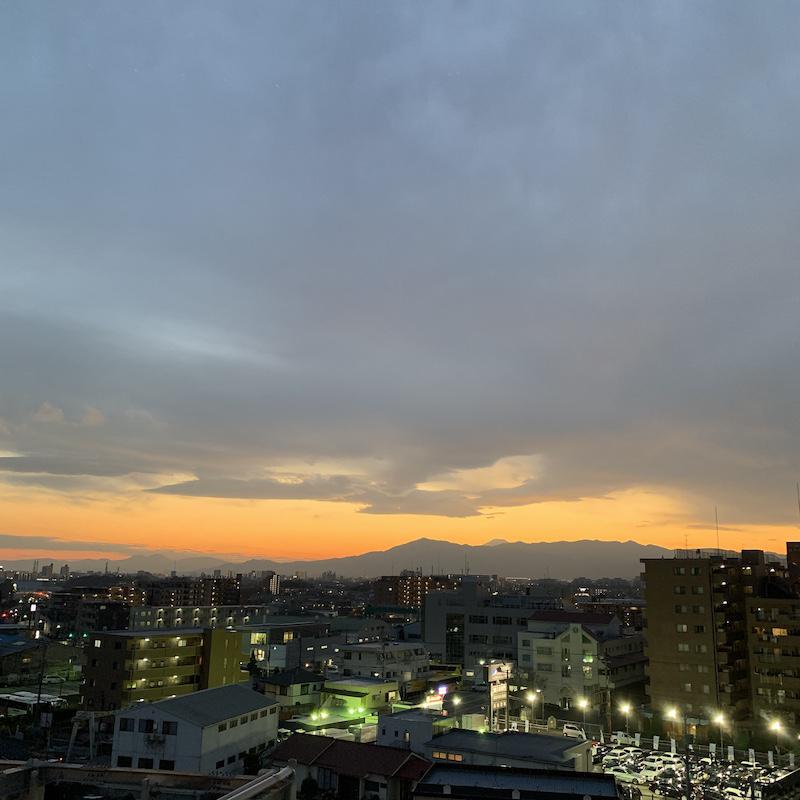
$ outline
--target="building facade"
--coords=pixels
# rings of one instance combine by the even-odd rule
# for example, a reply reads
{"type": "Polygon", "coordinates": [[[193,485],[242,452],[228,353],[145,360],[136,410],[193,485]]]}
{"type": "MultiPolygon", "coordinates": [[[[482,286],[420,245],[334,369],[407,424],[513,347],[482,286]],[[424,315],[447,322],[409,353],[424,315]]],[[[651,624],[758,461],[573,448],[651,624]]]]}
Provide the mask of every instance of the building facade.
{"type": "Polygon", "coordinates": [[[559,612],[535,612],[528,621],[527,629],[518,633],[517,669],[520,677],[541,692],[544,702],[570,709],[582,698],[603,716],[607,713],[615,695],[630,694],[624,698],[640,702],[644,692],[645,670],[644,639],[640,634],[624,635],[621,622],[615,615],[563,611],[559,612]]]}
{"type": "Polygon", "coordinates": [[[650,704],[655,710],[679,706],[704,725],[715,711],[723,711],[729,719],[741,722],[752,718],[751,664],[748,644],[747,601],[760,595],[760,584],[766,579],[785,576],[786,570],[780,563],[767,561],[762,550],[744,550],[740,556],[693,553],[670,559],[643,559],[646,609],[646,654],[648,658],[649,692],[650,704]]]}
{"type": "Polygon", "coordinates": [[[527,595],[499,595],[490,591],[490,580],[480,576],[465,576],[457,592],[438,592],[427,595],[423,623],[423,640],[433,660],[470,667],[490,659],[517,659],[517,632],[527,629],[528,619],[533,611],[546,609],[557,610],[562,608],[561,599],[527,595]]]}
{"type": "Polygon", "coordinates": [[[248,756],[256,756],[277,742],[278,708],[273,697],[261,694],[244,685],[232,685],[197,692],[188,696],[138,705],[116,713],[112,757],[113,766],[209,774],[236,774],[244,771],[248,756]]]}
{"type": "Polygon", "coordinates": [[[241,669],[240,637],[238,633],[219,629],[161,631],[148,633],[123,631],[97,633],[92,636],[84,650],[84,676],[81,688],[82,704],[88,711],[117,710],[142,701],[151,702],[192,693],[204,689],[240,683],[248,677],[241,669]]]}

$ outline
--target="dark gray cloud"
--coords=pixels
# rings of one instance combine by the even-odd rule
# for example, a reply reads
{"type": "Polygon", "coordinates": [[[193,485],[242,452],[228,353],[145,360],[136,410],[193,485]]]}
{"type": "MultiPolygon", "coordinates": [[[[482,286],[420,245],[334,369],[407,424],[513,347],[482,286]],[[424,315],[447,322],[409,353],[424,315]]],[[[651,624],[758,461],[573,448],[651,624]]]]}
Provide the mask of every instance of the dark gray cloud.
{"type": "Polygon", "coordinates": [[[731,524],[790,520],[800,441],[797,301],[800,88],[799,19],[793,3],[537,4],[527,2],[372,5],[343,3],[138,3],[128,8],[93,2],[6,5],[0,13],[0,146],[5,157],[0,206],[0,448],[23,457],[0,461],[5,476],[69,492],[69,476],[109,479],[112,491],[131,473],[133,489],[216,496],[306,498],[359,502],[365,512],[470,515],[485,507],[599,496],[639,485],[680,493],[701,507],[719,504],[731,524]],[[543,468],[512,486],[459,489],[459,475],[520,454],[538,456],[543,468]],[[451,474],[449,488],[419,488],[451,474]]]}

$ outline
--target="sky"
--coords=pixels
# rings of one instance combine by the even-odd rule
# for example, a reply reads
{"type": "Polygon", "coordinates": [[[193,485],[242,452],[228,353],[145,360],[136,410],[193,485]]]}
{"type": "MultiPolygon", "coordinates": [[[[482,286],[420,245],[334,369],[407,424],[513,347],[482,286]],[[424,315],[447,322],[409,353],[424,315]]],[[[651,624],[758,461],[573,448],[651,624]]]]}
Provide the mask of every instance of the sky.
{"type": "Polygon", "coordinates": [[[388,547],[421,536],[474,544],[491,540],[630,539],[672,547],[716,545],[715,507],[723,546],[775,549],[798,535],[800,208],[800,16],[795,2],[403,2],[59,2],[41,1],[0,7],[0,556],[120,556],[145,548],[298,558],[344,555],[388,547]]]}

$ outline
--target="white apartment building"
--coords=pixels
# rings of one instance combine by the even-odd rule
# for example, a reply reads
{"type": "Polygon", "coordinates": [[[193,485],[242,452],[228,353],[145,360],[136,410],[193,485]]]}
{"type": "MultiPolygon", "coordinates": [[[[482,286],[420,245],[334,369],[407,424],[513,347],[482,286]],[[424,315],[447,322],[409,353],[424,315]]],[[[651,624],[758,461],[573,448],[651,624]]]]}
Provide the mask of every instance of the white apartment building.
{"type": "Polygon", "coordinates": [[[606,709],[611,702],[610,693],[626,686],[634,696],[643,687],[645,660],[642,635],[623,636],[621,621],[615,616],[575,612],[544,611],[536,614],[528,620],[527,629],[518,633],[518,673],[531,687],[540,690],[545,703],[571,709],[580,699],[585,699],[594,710],[606,709]]]}
{"type": "Polygon", "coordinates": [[[112,757],[112,766],[212,774],[233,774],[242,772],[244,759],[250,754],[256,754],[277,742],[278,705],[274,697],[258,693],[247,685],[239,684],[204,690],[187,695],[152,703],[144,703],[116,712],[112,757]]]}
{"type": "Polygon", "coordinates": [[[128,630],[145,630],[162,629],[235,627],[271,622],[270,607],[262,605],[247,606],[134,606],[130,608],[128,630]]]}
{"type": "Polygon", "coordinates": [[[397,680],[402,686],[427,675],[430,671],[430,656],[420,643],[408,642],[385,641],[356,644],[342,644],[332,658],[342,677],[351,676],[397,680]]]}

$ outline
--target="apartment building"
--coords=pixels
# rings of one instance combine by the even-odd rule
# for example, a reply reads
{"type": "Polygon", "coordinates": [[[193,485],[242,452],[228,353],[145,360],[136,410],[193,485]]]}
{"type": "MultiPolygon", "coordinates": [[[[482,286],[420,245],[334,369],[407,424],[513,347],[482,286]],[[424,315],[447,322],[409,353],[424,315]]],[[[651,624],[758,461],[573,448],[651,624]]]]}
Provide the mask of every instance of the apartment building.
{"type": "Polygon", "coordinates": [[[747,598],[748,647],[751,670],[751,700],[754,717],[764,719],[778,718],[789,727],[796,727],[800,722],[800,598],[794,596],[787,583],[783,591],[764,592],[761,597],[747,598]]]}
{"type": "Polygon", "coordinates": [[[144,592],[146,604],[152,606],[192,607],[197,606],[236,606],[241,604],[242,600],[241,590],[242,574],[224,576],[218,575],[196,578],[175,576],[163,579],[156,579],[141,583],[140,587],[144,592]]]}
{"type": "Polygon", "coordinates": [[[748,647],[747,600],[758,596],[763,579],[785,576],[786,570],[780,563],[767,561],[763,550],[745,550],[738,556],[717,554],[707,555],[698,551],[683,552],[673,559],[643,559],[646,609],[646,653],[648,661],[650,705],[656,710],[678,705],[701,721],[707,720],[715,710],[723,710],[730,719],[740,721],[752,718],[750,652],[748,647]]]}
{"type": "Polygon", "coordinates": [[[242,772],[248,755],[255,756],[276,743],[278,724],[278,707],[274,698],[257,692],[245,685],[231,685],[197,692],[187,696],[138,705],[116,713],[111,763],[117,767],[213,774],[234,774],[242,772]]]}
{"type": "Polygon", "coordinates": [[[520,630],[525,630],[532,612],[542,610],[559,610],[563,607],[560,598],[539,597],[528,594],[504,595],[491,592],[491,582],[484,576],[464,576],[458,591],[430,593],[426,598],[423,622],[423,640],[432,660],[472,667],[479,663],[491,659],[512,660],[517,658],[517,635],[520,630]]]}
{"type": "Polygon", "coordinates": [[[418,643],[394,642],[373,642],[351,645],[341,645],[333,660],[339,674],[343,677],[361,677],[397,680],[403,697],[410,693],[422,691],[428,686],[426,679],[430,672],[430,657],[424,648],[418,643]]]}
{"type": "Polygon", "coordinates": [[[234,606],[219,605],[167,605],[157,606],[147,605],[132,607],[128,613],[128,629],[133,630],[146,630],[192,628],[234,627],[269,622],[270,607],[262,605],[234,606]]]}
{"type": "Polygon", "coordinates": [[[518,633],[517,671],[525,681],[541,691],[544,702],[570,709],[580,699],[585,699],[603,715],[608,711],[615,695],[639,702],[643,699],[645,678],[644,638],[640,634],[624,635],[621,621],[614,615],[564,611],[534,612],[528,621],[527,629],[518,633]]]}
{"type": "Polygon", "coordinates": [[[203,689],[239,683],[247,676],[241,670],[240,634],[220,628],[203,630],[191,629],[151,632],[114,631],[94,634],[84,650],[84,679],[80,689],[84,708],[94,711],[121,709],[141,701],[151,702],[191,693],[203,689]]]}
{"type": "Polygon", "coordinates": [[[399,575],[383,576],[376,580],[372,587],[373,605],[380,607],[397,607],[409,609],[420,609],[424,607],[426,597],[429,593],[444,591],[456,591],[461,582],[462,575],[424,575],[418,572],[404,572],[399,575]]]}

